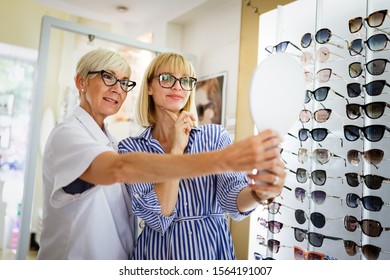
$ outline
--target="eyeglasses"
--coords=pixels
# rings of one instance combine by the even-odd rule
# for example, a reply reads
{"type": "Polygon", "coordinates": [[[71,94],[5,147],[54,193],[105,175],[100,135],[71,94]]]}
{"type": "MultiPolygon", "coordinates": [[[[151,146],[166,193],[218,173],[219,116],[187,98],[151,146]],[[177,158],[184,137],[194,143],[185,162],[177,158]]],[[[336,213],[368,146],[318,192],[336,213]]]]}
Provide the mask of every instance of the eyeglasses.
{"type": "Polygon", "coordinates": [[[311,172],[311,176],[309,176],[309,174],[306,169],[302,168],[297,168],[297,170],[295,171],[289,169],[289,171],[295,174],[296,174],[296,178],[299,183],[304,183],[307,181],[308,177],[311,178],[314,183],[315,184],[319,186],[323,186],[328,178],[339,178],[343,179],[340,177],[327,177],[326,171],[324,170],[315,170],[311,172]]]}
{"type": "MultiPolygon", "coordinates": [[[[387,83],[386,80],[378,80],[370,82],[362,86],[365,88],[366,92],[369,96],[376,96],[380,95],[383,91],[385,85],[389,86],[390,88],[390,84],[387,83]]],[[[348,96],[352,98],[360,96],[361,92],[361,85],[358,83],[350,83],[348,84],[347,85],[347,90],[348,96]]]]}
{"type": "Polygon", "coordinates": [[[309,47],[312,41],[312,34],[310,33],[306,33],[302,36],[301,41],[301,45],[304,49],[305,48],[309,47]]]}
{"type": "MultiPolygon", "coordinates": [[[[374,34],[365,41],[364,42],[368,47],[371,51],[381,51],[385,49],[387,45],[387,43],[390,39],[384,34],[374,34]]],[[[348,49],[351,56],[360,55],[363,50],[363,40],[359,38],[358,39],[354,39],[349,45],[348,49]]]]}
{"type": "MultiPolygon", "coordinates": [[[[380,75],[384,73],[386,66],[386,65],[390,60],[386,59],[374,59],[365,64],[366,67],[368,72],[372,75],[380,75]]],[[[349,74],[351,78],[355,78],[361,75],[363,71],[363,68],[361,62],[354,62],[350,64],[349,65],[349,74]]]]}
{"type": "MultiPolygon", "coordinates": [[[[382,10],[376,11],[372,13],[366,18],[364,18],[368,25],[373,28],[378,27],[382,25],[386,16],[388,16],[388,12],[386,8],[385,10],[382,10]]],[[[349,29],[351,33],[355,33],[359,31],[362,28],[363,24],[363,18],[361,17],[355,17],[357,18],[350,19],[349,22],[349,29]]]]}
{"type": "Polygon", "coordinates": [[[329,81],[331,76],[334,75],[340,78],[341,79],[346,80],[343,77],[333,72],[334,71],[330,68],[325,68],[318,71],[317,70],[316,76],[317,80],[321,83],[325,83],[329,81]]]}
{"type": "Polygon", "coordinates": [[[321,28],[323,29],[318,30],[315,35],[315,41],[316,39],[317,43],[322,44],[328,43],[340,48],[343,46],[335,44],[329,42],[332,36],[332,35],[339,38],[339,39],[344,40],[342,37],[335,35],[337,34],[332,33],[330,29],[326,28],[321,28]]]}
{"type": "Polygon", "coordinates": [[[324,260],[325,258],[325,254],[319,252],[311,251],[305,251],[301,248],[297,246],[294,246],[294,256],[295,260],[324,260]]]}
{"type": "Polygon", "coordinates": [[[296,210],[286,205],[276,202],[272,202],[272,203],[264,208],[265,209],[267,209],[270,214],[275,214],[279,213],[281,214],[280,210],[281,206],[283,206],[292,210],[296,210]]]}
{"type": "Polygon", "coordinates": [[[274,220],[268,221],[267,221],[264,219],[260,217],[258,219],[259,224],[269,229],[270,231],[270,232],[275,234],[280,232],[280,231],[283,227],[283,223],[274,220]]]}
{"type": "Polygon", "coordinates": [[[390,128],[384,125],[370,125],[365,127],[361,127],[353,125],[345,125],[344,128],[344,134],[345,138],[349,141],[355,141],[360,138],[360,131],[361,131],[366,139],[371,142],[376,142],[380,141],[383,138],[385,130],[390,131],[390,128]]]}
{"type": "Polygon", "coordinates": [[[89,71],[87,75],[98,74],[100,75],[103,82],[106,86],[114,86],[118,81],[120,85],[120,86],[123,91],[128,92],[132,90],[136,85],[136,82],[132,81],[128,79],[118,79],[112,74],[104,70],[99,70],[101,71],[89,71]]]}
{"type": "Polygon", "coordinates": [[[361,248],[360,249],[364,257],[368,260],[377,260],[381,252],[389,254],[390,252],[383,251],[380,247],[374,246],[376,245],[366,244],[361,246],[355,243],[354,241],[350,240],[344,240],[344,246],[346,253],[350,256],[355,256],[357,253],[357,248],[361,248]]]}
{"type": "Polygon", "coordinates": [[[340,97],[345,99],[346,98],[342,95],[338,93],[329,87],[327,86],[322,86],[324,87],[320,87],[313,91],[307,90],[306,91],[305,99],[304,102],[305,104],[309,102],[311,99],[310,95],[311,96],[313,96],[316,101],[324,101],[327,97],[330,90],[340,97]]]}
{"type": "Polygon", "coordinates": [[[300,112],[299,119],[302,123],[306,123],[309,122],[312,117],[319,123],[323,123],[327,121],[329,119],[332,112],[332,109],[328,109],[324,108],[326,109],[320,109],[315,111],[314,114],[310,111],[306,109],[305,109],[300,112]]]}
{"type": "Polygon", "coordinates": [[[255,260],[275,260],[274,258],[270,257],[265,257],[260,254],[261,253],[255,252],[254,251],[254,256],[255,260]]]}
{"type": "Polygon", "coordinates": [[[378,168],[376,165],[380,164],[384,157],[384,151],[383,151],[379,149],[372,149],[364,151],[362,151],[364,152],[353,149],[347,152],[347,159],[350,164],[357,166],[360,162],[360,155],[362,155],[366,162],[373,165],[377,168],[378,168]]]}
{"type": "Polygon", "coordinates": [[[389,104],[385,102],[372,102],[363,105],[359,104],[351,103],[346,105],[346,114],[348,118],[354,120],[362,116],[361,111],[363,111],[367,117],[371,118],[372,119],[377,119],[381,117],[384,113],[386,107],[390,108],[390,104],[389,104]]]}
{"type": "Polygon", "coordinates": [[[296,187],[298,188],[295,188],[295,198],[299,201],[303,202],[304,198],[307,197],[311,198],[314,203],[318,205],[322,205],[325,201],[327,196],[339,199],[341,199],[340,197],[331,195],[327,195],[325,191],[319,190],[312,191],[311,193],[306,193],[308,192],[304,189],[300,187],[296,187]]]}
{"type": "Polygon", "coordinates": [[[302,242],[307,237],[309,242],[312,246],[317,247],[321,247],[323,243],[324,239],[335,240],[342,240],[342,238],[327,236],[319,233],[313,232],[309,232],[306,230],[294,227],[293,226],[294,231],[294,235],[295,239],[299,242],[302,242]]]}
{"type": "Polygon", "coordinates": [[[359,204],[358,205],[359,201],[360,201],[365,209],[369,211],[378,212],[382,209],[383,206],[390,206],[390,204],[386,203],[385,204],[381,198],[382,197],[376,196],[371,196],[373,195],[360,197],[356,194],[352,193],[348,193],[346,196],[346,203],[349,207],[353,208],[357,208],[359,204]]]}
{"type": "Polygon", "coordinates": [[[280,247],[285,248],[292,248],[291,246],[281,245],[279,240],[273,239],[269,239],[267,242],[267,246],[270,251],[274,253],[278,253],[280,248],[280,247]]]}
{"type": "Polygon", "coordinates": [[[348,185],[352,187],[358,187],[360,183],[363,178],[365,184],[369,189],[376,190],[380,188],[381,188],[383,182],[390,182],[390,179],[378,175],[370,174],[365,175],[361,175],[357,173],[350,172],[345,174],[347,181],[348,185]]]}
{"type": "Polygon", "coordinates": [[[296,221],[300,224],[304,224],[308,218],[316,228],[323,228],[325,225],[327,220],[339,220],[343,218],[329,218],[325,217],[322,213],[316,212],[314,212],[310,213],[310,217],[304,210],[300,209],[296,209],[298,210],[295,210],[295,215],[296,221]]]}
{"type": "Polygon", "coordinates": [[[357,231],[356,230],[359,224],[360,225],[362,232],[366,235],[370,237],[379,237],[383,231],[389,231],[390,227],[383,228],[380,222],[375,220],[369,219],[364,219],[360,221],[355,217],[354,216],[346,215],[344,219],[344,225],[345,229],[351,232],[357,231]]]}
{"type": "MultiPolygon", "coordinates": [[[[330,152],[329,150],[322,148],[317,148],[311,152],[310,158],[315,162],[319,164],[325,164],[329,161],[331,157],[344,159],[345,163],[346,162],[345,158],[342,157],[330,152]]],[[[308,151],[306,148],[300,148],[299,147],[297,156],[298,158],[298,162],[302,163],[306,162],[309,156],[308,151]]]]}
{"type": "MultiPolygon", "coordinates": [[[[320,142],[324,140],[327,136],[329,134],[333,134],[331,131],[325,128],[314,128],[313,130],[309,130],[305,128],[303,128],[298,131],[298,137],[300,141],[306,141],[309,137],[310,134],[311,136],[311,138],[315,141],[320,142]]],[[[341,146],[343,146],[343,141],[342,139],[338,137],[341,141],[341,146]]]]}
{"type": "Polygon", "coordinates": [[[301,51],[301,49],[290,41],[285,41],[281,42],[275,46],[269,46],[265,48],[266,51],[270,53],[276,52],[277,53],[281,52],[285,52],[289,44],[290,45],[291,45],[300,51],[301,51]]]}
{"type": "Polygon", "coordinates": [[[172,88],[176,83],[176,81],[179,81],[180,86],[183,90],[188,91],[190,91],[194,89],[196,85],[197,81],[197,79],[193,77],[187,77],[177,78],[171,74],[169,73],[161,73],[154,76],[159,78],[158,79],[158,80],[161,87],[166,88],[172,88]]]}
{"type": "Polygon", "coordinates": [[[335,53],[330,51],[327,47],[320,47],[316,52],[316,60],[321,63],[325,63],[330,58],[330,54],[331,54],[338,57],[343,58],[343,57],[335,53]]]}

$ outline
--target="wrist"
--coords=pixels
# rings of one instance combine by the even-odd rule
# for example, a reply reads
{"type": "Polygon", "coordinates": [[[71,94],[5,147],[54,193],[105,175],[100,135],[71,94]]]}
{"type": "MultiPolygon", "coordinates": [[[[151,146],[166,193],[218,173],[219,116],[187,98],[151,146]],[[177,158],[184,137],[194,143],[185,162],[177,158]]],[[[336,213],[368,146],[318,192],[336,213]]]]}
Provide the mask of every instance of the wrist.
{"type": "Polygon", "coordinates": [[[270,204],[274,201],[275,198],[274,197],[266,199],[259,198],[257,194],[254,190],[251,190],[251,194],[254,200],[258,203],[264,206],[266,206],[270,204]]]}

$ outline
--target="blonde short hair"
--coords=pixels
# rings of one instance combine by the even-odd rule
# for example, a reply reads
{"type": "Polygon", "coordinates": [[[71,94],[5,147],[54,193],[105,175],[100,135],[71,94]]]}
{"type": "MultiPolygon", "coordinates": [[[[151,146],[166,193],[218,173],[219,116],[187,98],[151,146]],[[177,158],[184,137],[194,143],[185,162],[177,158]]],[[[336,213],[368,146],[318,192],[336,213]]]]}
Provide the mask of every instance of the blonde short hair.
{"type": "MultiPolygon", "coordinates": [[[[95,49],[83,55],[79,60],[77,64],[76,70],[76,74],[81,75],[86,81],[87,75],[88,77],[88,72],[92,71],[109,70],[115,71],[119,71],[123,72],[130,77],[131,71],[130,65],[128,63],[120,54],[110,50],[104,49],[95,49]]],[[[91,78],[95,76],[97,74],[92,74],[91,78]]]]}
{"type": "MultiPolygon", "coordinates": [[[[188,59],[182,55],[174,53],[162,53],[152,60],[145,72],[141,85],[138,101],[137,121],[142,127],[154,126],[156,122],[156,118],[154,102],[152,96],[149,95],[149,86],[157,74],[160,69],[164,67],[169,72],[182,72],[192,77],[196,78],[196,73],[194,67],[188,59]]],[[[195,88],[190,92],[190,96],[183,110],[191,112],[197,117],[194,94],[195,94],[195,88]]]]}

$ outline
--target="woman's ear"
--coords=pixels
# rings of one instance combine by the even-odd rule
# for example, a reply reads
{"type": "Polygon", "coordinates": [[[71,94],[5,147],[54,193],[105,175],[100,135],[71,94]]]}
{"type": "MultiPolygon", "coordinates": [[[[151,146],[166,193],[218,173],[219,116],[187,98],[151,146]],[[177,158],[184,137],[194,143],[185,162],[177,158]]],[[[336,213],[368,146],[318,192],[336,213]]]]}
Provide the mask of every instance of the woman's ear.
{"type": "Polygon", "coordinates": [[[76,86],[79,92],[84,91],[85,83],[85,81],[81,74],[76,74],[75,81],[76,86]]]}

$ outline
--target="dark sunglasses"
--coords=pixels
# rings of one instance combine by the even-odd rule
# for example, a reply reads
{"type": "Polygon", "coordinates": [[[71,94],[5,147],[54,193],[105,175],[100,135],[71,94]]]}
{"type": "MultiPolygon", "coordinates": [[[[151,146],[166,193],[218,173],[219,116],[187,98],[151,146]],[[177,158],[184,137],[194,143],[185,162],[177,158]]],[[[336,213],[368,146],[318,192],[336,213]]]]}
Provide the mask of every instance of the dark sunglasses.
{"type": "MultiPolygon", "coordinates": [[[[332,157],[337,158],[344,159],[346,166],[346,159],[331,152],[327,149],[321,148],[317,148],[311,152],[310,157],[314,162],[322,165],[328,163],[332,157]]],[[[305,148],[299,148],[298,151],[297,156],[298,162],[302,163],[306,163],[306,162],[309,157],[308,150],[305,148]]]]}
{"type": "Polygon", "coordinates": [[[359,31],[362,27],[365,20],[369,26],[373,28],[378,27],[382,25],[386,16],[388,16],[388,11],[389,10],[386,9],[382,10],[376,11],[370,14],[367,18],[357,17],[349,20],[349,30],[351,33],[355,33],[359,31]]]}
{"type": "MultiPolygon", "coordinates": [[[[384,73],[387,64],[390,60],[386,59],[382,59],[378,58],[380,59],[374,59],[363,65],[367,66],[366,67],[368,72],[372,75],[380,75],[384,73]]],[[[349,65],[349,74],[351,78],[355,78],[361,75],[363,71],[362,63],[360,62],[354,62],[350,64],[349,65]]]]}
{"type": "Polygon", "coordinates": [[[257,260],[275,260],[274,258],[270,257],[266,257],[257,252],[254,252],[254,259],[257,260]]]}
{"type": "Polygon", "coordinates": [[[353,193],[348,193],[346,196],[346,205],[352,208],[357,208],[359,205],[359,201],[360,201],[365,209],[369,211],[377,212],[381,210],[383,206],[390,206],[390,204],[386,203],[385,204],[381,198],[381,197],[372,195],[360,197],[357,194],[353,193]]]}
{"type": "Polygon", "coordinates": [[[300,112],[299,119],[302,123],[306,123],[310,121],[311,117],[312,118],[319,123],[323,123],[327,121],[329,119],[332,112],[332,109],[328,109],[324,108],[325,109],[320,109],[316,110],[313,114],[310,110],[305,109],[300,112]]]}
{"type": "Polygon", "coordinates": [[[319,228],[323,228],[325,225],[327,220],[339,220],[343,218],[329,218],[325,217],[322,213],[316,212],[314,212],[310,213],[310,217],[304,210],[300,209],[296,209],[298,210],[295,210],[295,217],[297,222],[302,225],[303,224],[305,223],[307,219],[311,219],[310,220],[315,227],[319,228]]]}
{"type": "MultiPolygon", "coordinates": [[[[298,137],[300,141],[306,141],[309,137],[310,134],[311,136],[311,138],[315,141],[320,142],[324,140],[327,136],[329,134],[333,134],[331,131],[326,128],[315,128],[311,130],[304,128],[298,130],[298,137]]],[[[338,137],[339,138],[341,142],[341,146],[343,146],[343,141],[342,139],[338,137]]]]}
{"type": "Polygon", "coordinates": [[[381,117],[384,113],[386,107],[390,108],[390,104],[386,102],[372,102],[363,105],[359,104],[353,103],[346,104],[346,114],[348,118],[354,120],[362,116],[361,111],[365,113],[366,116],[372,119],[377,119],[381,117]]]}
{"type": "Polygon", "coordinates": [[[292,248],[291,246],[281,245],[279,240],[273,239],[269,239],[267,242],[267,247],[270,251],[274,253],[278,253],[280,248],[292,248]]]}
{"type": "Polygon", "coordinates": [[[290,41],[284,41],[274,46],[269,46],[265,48],[266,51],[270,53],[274,53],[274,52],[278,53],[281,52],[285,52],[289,44],[290,45],[291,45],[300,51],[301,51],[301,49],[290,41]]]}
{"type": "Polygon", "coordinates": [[[342,98],[346,98],[344,96],[338,93],[329,87],[327,86],[322,86],[324,87],[320,87],[313,91],[307,90],[306,89],[306,93],[304,103],[306,103],[310,102],[311,98],[312,95],[316,101],[324,101],[327,97],[330,90],[340,97],[342,98]]]}
{"type": "Polygon", "coordinates": [[[368,48],[372,51],[380,51],[384,50],[387,46],[387,42],[390,41],[386,34],[375,34],[371,36],[365,41],[361,39],[354,39],[349,45],[348,49],[351,56],[358,55],[362,52],[364,48],[364,44],[363,43],[367,44],[368,48]]]}
{"type": "MultiPolygon", "coordinates": [[[[370,96],[376,96],[380,95],[383,91],[385,85],[389,86],[390,88],[390,84],[387,83],[386,80],[378,80],[367,83],[366,85],[363,85],[367,94],[370,96]]],[[[362,91],[362,87],[360,83],[350,83],[348,84],[347,85],[347,92],[348,96],[352,98],[360,96],[362,91]]]]}
{"type": "Polygon", "coordinates": [[[336,35],[337,34],[332,33],[330,29],[326,28],[322,28],[316,32],[315,37],[316,42],[320,44],[324,44],[328,43],[333,45],[337,47],[341,47],[342,49],[342,46],[335,44],[331,43],[330,40],[332,37],[333,36],[334,36],[342,40],[345,40],[341,37],[336,35]]]}
{"type": "Polygon", "coordinates": [[[283,227],[283,223],[274,220],[268,221],[267,221],[263,218],[259,217],[258,220],[259,224],[269,229],[271,233],[275,233],[274,234],[281,232],[280,231],[283,227]]]}
{"type": "Polygon", "coordinates": [[[304,48],[306,48],[310,46],[312,42],[312,34],[310,33],[306,33],[302,36],[301,41],[301,46],[304,48]]]}
{"type": "Polygon", "coordinates": [[[371,142],[377,142],[381,140],[384,136],[384,133],[386,130],[390,132],[390,128],[384,125],[370,125],[365,127],[361,127],[353,125],[344,125],[344,134],[345,138],[349,141],[355,141],[360,138],[360,131],[361,131],[366,139],[371,142]]]}
{"type": "Polygon", "coordinates": [[[344,225],[345,229],[351,232],[357,231],[356,230],[358,226],[358,224],[361,228],[362,232],[366,235],[370,237],[379,237],[383,231],[389,231],[390,227],[383,228],[380,222],[375,220],[369,219],[364,219],[360,221],[355,217],[350,215],[346,215],[344,219],[344,225]]]}
{"type": "Polygon", "coordinates": [[[328,197],[331,197],[339,199],[341,199],[340,197],[331,195],[327,195],[325,191],[319,190],[312,191],[311,193],[306,193],[308,192],[304,189],[300,187],[296,187],[298,188],[295,188],[295,198],[299,201],[303,202],[304,198],[307,197],[311,198],[314,203],[318,205],[322,205],[325,201],[327,196],[328,197]]]}
{"type": "Polygon", "coordinates": [[[280,213],[281,214],[280,210],[281,206],[283,206],[292,210],[296,210],[286,205],[276,202],[272,202],[272,203],[264,208],[265,209],[267,209],[270,214],[276,214],[280,213]]]}
{"type": "Polygon", "coordinates": [[[359,248],[364,257],[368,260],[376,260],[378,259],[381,252],[389,254],[390,252],[383,251],[380,247],[374,246],[376,245],[366,244],[361,246],[357,244],[354,241],[350,240],[344,240],[344,246],[346,253],[350,256],[355,256],[357,253],[357,248],[359,248]]]}
{"type": "Polygon", "coordinates": [[[296,174],[296,180],[300,183],[305,183],[309,177],[310,178],[312,179],[313,183],[319,186],[323,186],[326,182],[327,178],[338,178],[343,179],[340,177],[333,177],[327,176],[326,171],[324,170],[316,170],[312,171],[310,176],[307,170],[303,168],[297,168],[297,170],[295,171],[289,169],[289,171],[295,174],[296,174]]]}
{"type": "Polygon", "coordinates": [[[357,187],[361,183],[362,179],[367,187],[372,190],[376,190],[380,188],[381,188],[383,182],[390,182],[390,179],[377,175],[373,174],[361,175],[357,173],[350,172],[345,174],[348,185],[352,187],[357,187]]]}
{"type": "Polygon", "coordinates": [[[341,238],[329,236],[328,236],[315,232],[308,232],[307,230],[294,227],[293,226],[294,231],[294,235],[295,239],[299,242],[301,242],[306,238],[307,238],[310,244],[315,247],[321,247],[323,243],[324,239],[335,240],[333,241],[340,240],[344,240],[341,238]]]}
{"type": "Polygon", "coordinates": [[[360,156],[362,155],[366,162],[373,165],[377,168],[378,168],[376,165],[380,164],[384,157],[384,151],[379,149],[372,149],[364,151],[357,151],[359,150],[352,149],[347,152],[347,159],[350,164],[357,166],[360,162],[360,156]]]}

